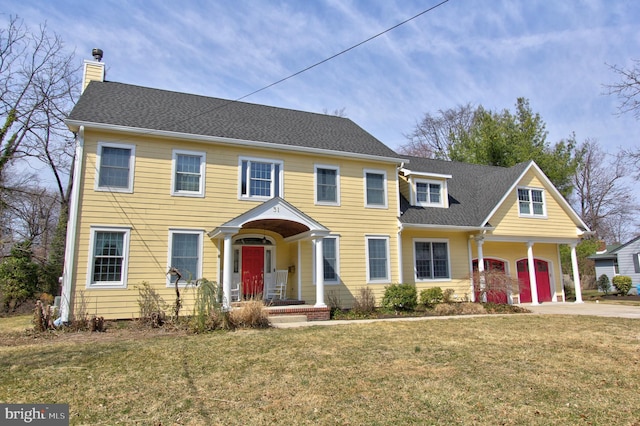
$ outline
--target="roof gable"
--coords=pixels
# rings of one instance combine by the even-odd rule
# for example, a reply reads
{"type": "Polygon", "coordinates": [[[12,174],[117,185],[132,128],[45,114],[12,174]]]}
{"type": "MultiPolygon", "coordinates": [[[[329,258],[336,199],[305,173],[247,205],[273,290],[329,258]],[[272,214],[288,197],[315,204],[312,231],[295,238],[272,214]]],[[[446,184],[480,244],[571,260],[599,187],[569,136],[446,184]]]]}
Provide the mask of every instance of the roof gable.
{"type": "Polygon", "coordinates": [[[280,147],[302,148],[351,153],[369,156],[392,158],[399,161],[399,155],[347,118],[195,95],[149,88],[119,83],[91,81],[67,119],[67,124],[71,129],[80,125],[111,126],[115,129],[137,129],[149,132],[166,132],[231,140],[260,142],[280,147]]]}

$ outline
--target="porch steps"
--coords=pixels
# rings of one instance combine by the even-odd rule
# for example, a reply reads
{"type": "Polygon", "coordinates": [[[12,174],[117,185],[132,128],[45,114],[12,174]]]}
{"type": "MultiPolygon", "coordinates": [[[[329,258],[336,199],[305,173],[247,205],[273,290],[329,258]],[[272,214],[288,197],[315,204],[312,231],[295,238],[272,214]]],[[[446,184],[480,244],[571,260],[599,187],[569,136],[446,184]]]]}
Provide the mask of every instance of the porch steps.
{"type": "Polygon", "coordinates": [[[270,315],[269,320],[272,324],[275,323],[279,324],[284,323],[303,322],[307,322],[307,315],[270,315]]]}

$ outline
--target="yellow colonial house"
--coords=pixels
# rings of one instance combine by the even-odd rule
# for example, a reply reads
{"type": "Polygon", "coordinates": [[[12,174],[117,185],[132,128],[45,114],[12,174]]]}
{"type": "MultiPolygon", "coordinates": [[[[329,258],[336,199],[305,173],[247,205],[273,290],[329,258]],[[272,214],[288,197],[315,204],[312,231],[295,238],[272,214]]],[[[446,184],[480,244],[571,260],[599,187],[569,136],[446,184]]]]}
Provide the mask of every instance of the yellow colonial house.
{"type": "Polygon", "coordinates": [[[279,304],[299,304],[310,319],[328,319],[327,294],[329,290],[349,307],[362,287],[369,286],[380,299],[387,284],[412,283],[420,289],[430,287],[452,288],[459,300],[475,298],[472,270],[499,269],[519,278],[522,285],[505,296],[505,303],[534,303],[563,300],[558,244],[575,245],[588,229],[533,162],[506,169],[400,156],[349,119],[105,81],[104,63],[85,60],[84,92],[65,123],[76,136],[75,170],[62,287],[62,320],[67,322],[82,301],[88,313],[110,318],[131,318],[139,316],[138,287],[145,282],[171,303],[176,279],[183,290],[187,313],[195,295],[195,283],[205,278],[222,284],[224,304],[259,295],[279,304]]]}

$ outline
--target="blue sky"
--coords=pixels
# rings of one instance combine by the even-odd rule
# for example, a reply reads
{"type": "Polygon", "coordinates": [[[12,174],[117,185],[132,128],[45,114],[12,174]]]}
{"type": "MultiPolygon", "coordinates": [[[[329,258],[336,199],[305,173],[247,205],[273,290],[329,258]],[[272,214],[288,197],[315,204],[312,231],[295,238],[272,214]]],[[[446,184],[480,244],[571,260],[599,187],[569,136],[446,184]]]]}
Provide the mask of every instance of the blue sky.
{"type": "MultiPolygon", "coordinates": [[[[617,77],[606,64],[630,67],[633,59],[640,59],[640,1],[595,0],[574,1],[524,0],[452,0],[436,9],[372,41],[296,77],[245,99],[250,102],[314,112],[332,111],[344,108],[347,116],[393,149],[406,141],[405,137],[425,113],[469,103],[496,110],[513,109],[517,97],[528,97],[533,111],[540,113],[549,130],[548,141],[554,143],[575,133],[578,140],[594,138],[612,153],[619,147],[638,147],[640,123],[629,114],[616,117],[617,98],[605,95],[604,84],[616,82],[617,77]]],[[[0,0],[0,9],[4,15],[19,15],[32,28],[46,21],[50,30],[59,34],[69,49],[75,49],[79,65],[95,47],[103,48],[108,80],[235,100],[339,52],[439,3],[439,0],[316,0],[160,1],[0,0]]]]}

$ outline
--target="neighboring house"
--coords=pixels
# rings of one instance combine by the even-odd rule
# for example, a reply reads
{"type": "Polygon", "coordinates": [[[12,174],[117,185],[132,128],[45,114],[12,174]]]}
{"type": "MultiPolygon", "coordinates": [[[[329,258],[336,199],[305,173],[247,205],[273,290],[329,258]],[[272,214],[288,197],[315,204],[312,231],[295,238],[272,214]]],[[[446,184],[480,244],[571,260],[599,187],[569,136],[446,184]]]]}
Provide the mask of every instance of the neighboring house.
{"type": "MultiPolygon", "coordinates": [[[[453,289],[459,301],[476,297],[471,278],[474,269],[499,269],[521,279],[521,286],[505,297],[511,302],[563,301],[558,244],[571,244],[575,261],[575,246],[588,229],[533,161],[506,169],[400,156],[349,119],[104,81],[104,63],[85,60],[84,92],[65,123],[76,135],[76,159],[62,290],[62,320],[66,322],[82,302],[88,313],[111,318],[138,317],[138,286],[146,282],[169,303],[173,300],[175,277],[167,273],[172,266],[180,271],[187,313],[196,294],[191,283],[204,278],[222,283],[225,305],[235,296],[262,294],[277,277],[286,277],[285,298],[305,302],[328,316],[327,291],[350,307],[362,286],[371,288],[379,301],[387,285],[401,282],[414,284],[420,289],[436,286],[453,289]]],[[[573,263],[579,302],[580,296],[577,263],[573,263]]]]}
{"type": "Polygon", "coordinates": [[[607,246],[605,250],[599,251],[595,254],[588,257],[594,260],[597,280],[603,273],[611,280],[617,275],[622,275],[631,277],[633,285],[632,292],[637,290],[636,285],[640,285],[640,235],[624,244],[619,244],[607,246]]]}

